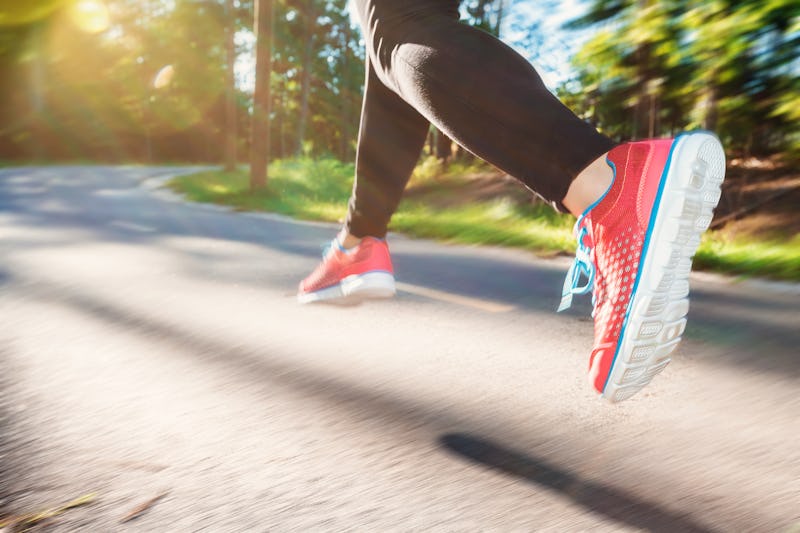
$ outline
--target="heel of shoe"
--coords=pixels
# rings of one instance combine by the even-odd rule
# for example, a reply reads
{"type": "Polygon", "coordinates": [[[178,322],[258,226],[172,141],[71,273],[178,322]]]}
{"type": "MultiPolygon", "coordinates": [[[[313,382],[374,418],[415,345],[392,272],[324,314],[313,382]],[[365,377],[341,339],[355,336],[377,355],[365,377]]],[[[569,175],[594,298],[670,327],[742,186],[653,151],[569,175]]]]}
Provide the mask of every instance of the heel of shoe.
{"type": "Polygon", "coordinates": [[[355,297],[367,299],[373,299],[392,298],[396,293],[395,279],[392,273],[376,271],[348,277],[344,279],[341,284],[341,289],[344,296],[349,297],[355,297]]]}

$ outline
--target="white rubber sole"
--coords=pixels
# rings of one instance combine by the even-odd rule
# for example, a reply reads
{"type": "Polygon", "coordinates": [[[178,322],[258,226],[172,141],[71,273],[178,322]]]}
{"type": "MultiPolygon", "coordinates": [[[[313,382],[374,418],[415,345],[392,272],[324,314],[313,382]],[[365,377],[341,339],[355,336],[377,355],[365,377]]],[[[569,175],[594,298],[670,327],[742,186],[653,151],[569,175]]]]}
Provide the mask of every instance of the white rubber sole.
{"type": "Polygon", "coordinates": [[[701,236],[711,223],[714,209],[719,201],[725,170],[725,155],[719,140],[712,134],[704,132],[684,134],[676,139],[669,160],[666,175],[662,177],[662,188],[656,200],[655,218],[645,243],[634,293],[624,322],[619,345],[602,396],[612,402],[619,402],[629,398],[650,382],[670,361],[670,355],[677,346],[685,329],[689,303],[689,277],[693,257],[700,243],[701,236]]]}
{"type": "Polygon", "coordinates": [[[364,274],[349,276],[343,279],[339,284],[318,291],[297,295],[298,302],[304,304],[318,302],[353,304],[368,299],[383,299],[393,297],[396,293],[395,280],[393,275],[387,272],[369,272],[364,274]]]}

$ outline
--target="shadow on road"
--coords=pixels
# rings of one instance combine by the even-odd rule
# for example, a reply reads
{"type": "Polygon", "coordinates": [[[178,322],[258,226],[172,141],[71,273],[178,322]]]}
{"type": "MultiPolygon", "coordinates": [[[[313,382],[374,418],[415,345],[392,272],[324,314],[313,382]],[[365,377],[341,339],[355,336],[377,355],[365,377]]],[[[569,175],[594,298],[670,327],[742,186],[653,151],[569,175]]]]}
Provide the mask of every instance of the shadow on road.
{"type": "Polygon", "coordinates": [[[618,522],[649,531],[669,533],[678,531],[685,532],[706,532],[713,531],[685,516],[669,511],[653,503],[642,500],[622,491],[580,477],[568,471],[554,466],[539,458],[526,455],[481,438],[459,433],[443,435],[439,440],[442,446],[453,453],[485,466],[522,479],[543,488],[557,492],[590,511],[601,514],[618,522]]]}

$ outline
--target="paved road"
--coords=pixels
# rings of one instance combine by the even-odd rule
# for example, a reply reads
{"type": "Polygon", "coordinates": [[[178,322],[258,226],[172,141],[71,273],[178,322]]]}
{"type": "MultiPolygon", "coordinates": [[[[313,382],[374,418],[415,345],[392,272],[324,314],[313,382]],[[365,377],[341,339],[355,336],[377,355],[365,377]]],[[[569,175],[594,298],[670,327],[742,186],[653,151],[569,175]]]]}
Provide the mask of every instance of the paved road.
{"type": "Polygon", "coordinates": [[[669,368],[636,398],[614,407],[595,398],[584,379],[592,328],[587,301],[561,316],[554,313],[567,260],[543,260],[519,251],[442,245],[396,237],[391,240],[402,291],[395,300],[353,307],[299,306],[294,301],[294,285],[317,261],[320,244],[333,236],[332,226],[302,223],[181,203],[158,189],[159,177],[179,170],[166,168],[61,167],[0,170],[0,387],[0,420],[4,451],[0,468],[0,510],[19,512],[56,505],[93,491],[99,496],[93,505],[67,511],[52,521],[47,531],[477,531],[800,531],[800,291],[796,285],[737,284],[712,276],[695,276],[687,336],[669,368]],[[124,514],[165,490],[169,493],[134,521],[119,524],[124,514]]]}

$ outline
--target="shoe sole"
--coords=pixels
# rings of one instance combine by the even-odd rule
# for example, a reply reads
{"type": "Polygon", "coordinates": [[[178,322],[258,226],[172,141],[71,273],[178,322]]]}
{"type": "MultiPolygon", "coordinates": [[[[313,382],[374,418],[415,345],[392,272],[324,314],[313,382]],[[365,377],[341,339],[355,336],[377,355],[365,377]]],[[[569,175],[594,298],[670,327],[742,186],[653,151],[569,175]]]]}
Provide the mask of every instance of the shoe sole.
{"type": "Polygon", "coordinates": [[[342,280],[339,284],[313,292],[298,294],[297,298],[299,303],[303,304],[319,302],[350,304],[355,304],[367,299],[383,299],[393,297],[396,293],[395,280],[392,274],[385,272],[369,272],[364,274],[348,276],[342,280]]]}
{"type": "Polygon", "coordinates": [[[631,301],[622,328],[618,347],[602,395],[608,401],[617,402],[628,399],[645,386],[670,363],[670,356],[677,346],[685,329],[689,303],[689,276],[694,255],[700,243],[701,235],[710,225],[714,209],[719,201],[725,170],[725,155],[719,140],[712,133],[696,132],[679,136],[673,143],[654,204],[631,301]]]}

